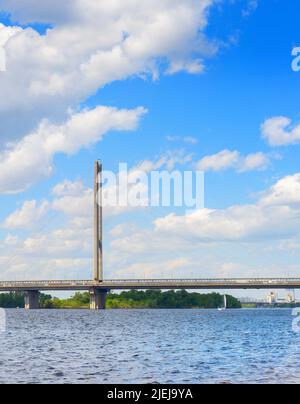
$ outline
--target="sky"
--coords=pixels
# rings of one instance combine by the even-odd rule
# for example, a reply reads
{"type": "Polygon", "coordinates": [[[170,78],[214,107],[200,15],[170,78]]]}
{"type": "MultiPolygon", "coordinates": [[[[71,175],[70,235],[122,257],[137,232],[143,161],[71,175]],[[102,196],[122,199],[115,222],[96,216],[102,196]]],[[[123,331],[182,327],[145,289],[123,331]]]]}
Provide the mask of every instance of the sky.
{"type": "Polygon", "coordinates": [[[0,49],[5,49],[6,69],[0,75],[0,278],[6,280],[39,279],[90,279],[92,272],[92,189],[94,160],[101,159],[106,170],[117,171],[120,162],[126,162],[133,173],[141,167],[161,169],[200,170],[205,172],[205,208],[192,211],[174,208],[105,209],[105,275],[106,279],[119,278],[298,277],[300,273],[300,171],[298,167],[300,138],[300,112],[298,102],[300,87],[300,72],[292,70],[292,50],[300,44],[297,2],[241,0],[88,0],[43,0],[0,0],[0,49]]]}

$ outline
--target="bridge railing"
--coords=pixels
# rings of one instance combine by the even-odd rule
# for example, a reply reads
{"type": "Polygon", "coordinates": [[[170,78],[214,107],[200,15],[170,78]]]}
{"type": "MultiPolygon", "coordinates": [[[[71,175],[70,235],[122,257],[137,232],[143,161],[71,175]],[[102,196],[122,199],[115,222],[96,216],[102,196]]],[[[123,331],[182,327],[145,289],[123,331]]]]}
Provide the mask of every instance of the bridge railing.
{"type": "Polygon", "coordinates": [[[80,281],[78,280],[74,281],[56,280],[46,281],[42,281],[36,280],[38,281],[0,281],[0,287],[4,286],[25,285],[23,286],[41,285],[45,286],[50,285],[48,286],[55,285],[63,285],[78,286],[76,285],[91,286],[93,283],[93,281],[83,280],[85,281],[80,281]]]}
{"type": "Polygon", "coordinates": [[[114,287],[114,285],[126,286],[145,285],[154,286],[169,285],[173,287],[177,285],[182,286],[196,286],[198,285],[202,287],[206,285],[211,286],[215,285],[224,287],[237,286],[241,285],[252,286],[250,285],[266,286],[270,285],[270,288],[280,284],[282,286],[287,286],[287,288],[292,284],[300,284],[300,278],[231,278],[223,279],[219,278],[203,279],[196,279],[120,279],[104,280],[104,282],[98,284],[91,280],[44,280],[28,281],[30,280],[22,281],[0,281],[0,288],[4,289],[5,288],[37,288],[62,287],[74,288],[79,287],[85,287],[90,288],[97,285],[110,286],[114,287]]]}
{"type": "Polygon", "coordinates": [[[211,283],[243,283],[241,284],[248,283],[255,283],[253,284],[260,283],[281,283],[300,282],[300,278],[255,278],[257,279],[249,278],[228,278],[224,279],[218,278],[214,278],[210,279],[133,279],[105,280],[104,283],[163,283],[161,282],[170,283],[177,283],[175,282],[184,283],[202,283],[200,284],[206,283],[210,284],[211,283]]]}

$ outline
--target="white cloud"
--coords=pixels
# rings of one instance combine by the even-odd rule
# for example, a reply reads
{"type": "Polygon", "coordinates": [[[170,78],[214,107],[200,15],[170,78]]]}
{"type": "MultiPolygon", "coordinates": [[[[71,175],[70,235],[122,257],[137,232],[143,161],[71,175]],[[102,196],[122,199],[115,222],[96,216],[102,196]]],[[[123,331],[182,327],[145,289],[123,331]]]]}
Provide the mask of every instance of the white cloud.
{"type": "Polygon", "coordinates": [[[66,1],[62,4],[56,0],[0,0],[0,8],[11,15],[12,21],[23,24],[40,22],[52,24],[42,35],[31,28],[0,26],[0,42],[6,45],[7,69],[0,77],[1,96],[0,101],[0,193],[15,193],[24,191],[39,179],[49,175],[53,170],[53,158],[56,153],[72,154],[99,141],[108,130],[126,130],[135,128],[139,118],[145,112],[141,108],[130,111],[102,107],[70,115],[70,111],[78,111],[80,106],[99,89],[111,82],[125,79],[131,76],[152,76],[156,78],[161,72],[172,73],[182,70],[192,73],[198,73],[202,70],[204,58],[217,52],[217,46],[205,37],[204,31],[208,23],[208,13],[215,0],[158,0],[130,0],[126,2],[122,0],[107,1],[79,0],[66,1]]]}
{"type": "Polygon", "coordinates": [[[257,152],[259,153],[250,154],[244,157],[241,157],[239,167],[237,168],[239,172],[244,172],[258,170],[262,170],[266,169],[269,165],[270,161],[269,157],[265,154],[261,152],[257,152]]]}
{"type": "Polygon", "coordinates": [[[184,142],[189,143],[193,145],[199,144],[198,143],[198,139],[193,137],[188,137],[190,136],[186,137],[183,138],[184,142]]]}
{"type": "Polygon", "coordinates": [[[295,144],[300,143],[300,124],[292,126],[292,122],[289,118],[281,116],[282,117],[277,117],[271,118],[265,121],[261,128],[263,136],[268,142],[272,146],[282,146],[291,145],[295,144]]]}
{"type": "Polygon", "coordinates": [[[195,61],[189,62],[180,62],[182,61],[177,62],[173,62],[167,70],[167,73],[171,75],[175,74],[181,71],[185,71],[189,73],[190,74],[199,74],[203,72],[205,68],[203,63],[200,59],[195,61]]]}
{"type": "Polygon", "coordinates": [[[285,177],[277,182],[271,189],[264,193],[261,200],[261,204],[267,206],[282,206],[286,205],[295,207],[300,208],[300,173],[297,174],[290,176],[285,177]]]}
{"type": "Polygon", "coordinates": [[[83,182],[78,180],[74,182],[68,181],[70,180],[66,180],[63,182],[58,184],[53,188],[52,193],[53,195],[57,197],[72,196],[78,196],[78,195],[83,193],[85,189],[83,182]]]}
{"type": "MultiPolygon", "coordinates": [[[[119,279],[122,278],[128,279],[128,277],[140,279],[145,277],[146,278],[157,278],[157,262],[153,261],[148,262],[140,262],[131,264],[117,270],[116,275],[119,279]]],[[[181,272],[185,272],[187,268],[195,267],[195,263],[191,259],[185,258],[179,258],[167,260],[160,262],[161,270],[161,274],[162,278],[171,278],[173,274],[179,271],[181,272]]]]}
{"type": "Polygon", "coordinates": [[[71,115],[68,121],[62,125],[54,125],[46,121],[42,122],[36,132],[30,134],[20,141],[14,144],[9,144],[6,148],[0,155],[0,193],[17,193],[25,190],[36,181],[42,177],[47,176],[52,172],[53,166],[53,158],[56,153],[60,153],[73,154],[77,152],[83,147],[88,147],[101,140],[106,133],[112,130],[125,131],[135,129],[141,117],[146,111],[142,108],[138,108],[134,110],[118,110],[114,108],[102,107],[98,107],[92,110],[85,110],[80,113],[71,115]]]}
{"type": "Polygon", "coordinates": [[[155,221],[155,230],[157,233],[174,234],[180,235],[184,239],[192,239],[203,242],[246,241],[253,241],[279,239],[284,239],[297,236],[300,232],[299,228],[300,224],[300,173],[293,176],[287,176],[280,180],[268,190],[264,192],[256,204],[250,205],[238,205],[222,210],[212,210],[208,209],[200,210],[184,216],[180,216],[172,214],[155,221]]]}
{"type": "Polygon", "coordinates": [[[219,171],[235,167],[238,163],[239,159],[239,153],[236,151],[234,151],[225,150],[221,152],[214,155],[208,156],[206,156],[199,161],[197,167],[199,170],[206,171],[211,170],[215,171],[219,171]]]}
{"type": "Polygon", "coordinates": [[[192,73],[200,73],[204,67],[202,59],[218,51],[216,44],[211,45],[203,33],[208,24],[208,11],[215,0],[151,0],[116,0],[112,1],[100,0],[76,0],[60,2],[53,0],[0,0],[0,8],[4,11],[11,13],[13,19],[24,24],[34,22],[45,22],[53,24],[53,28],[49,29],[42,35],[30,28],[26,29],[4,27],[2,35],[11,37],[6,44],[7,62],[7,72],[0,76],[1,97],[0,102],[0,113],[1,129],[0,138],[2,142],[15,137],[20,138],[37,127],[41,119],[45,118],[58,124],[65,120],[70,108],[74,109],[106,84],[137,75],[158,77],[161,67],[167,65],[166,71],[174,73],[183,70],[192,73]],[[18,123],[11,121],[18,114],[18,123]]]}
{"type": "Polygon", "coordinates": [[[122,223],[124,224],[119,224],[115,226],[111,229],[109,233],[110,235],[111,236],[115,238],[130,234],[132,234],[139,230],[135,223],[122,223]]]}
{"type": "Polygon", "coordinates": [[[41,2],[34,0],[0,0],[0,5],[1,9],[9,11],[12,15],[14,20],[26,24],[31,22],[52,23],[61,23],[67,20],[70,13],[72,7],[72,3],[76,3],[76,0],[65,0],[63,3],[58,0],[45,1],[41,2]]]}
{"type": "Polygon", "coordinates": [[[269,166],[270,162],[269,157],[265,154],[261,152],[247,155],[248,156],[243,156],[237,151],[224,150],[214,155],[206,156],[199,161],[197,165],[197,169],[204,171],[222,171],[230,169],[234,169],[239,172],[244,172],[256,170],[261,170],[265,169],[269,166]]]}
{"type": "Polygon", "coordinates": [[[91,217],[86,218],[84,211],[67,212],[66,218],[61,217],[57,220],[50,202],[44,202],[40,204],[34,201],[26,201],[22,208],[9,216],[5,222],[5,227],[12,231],[20,229],[30,231],[24,237],[8,234],[3,241],[0,241],[0,264],[3,269],[2,276],[8,279],[24,280],[31,279],[91,279],[92,257],[92,222],[91,217]],[[46,225],[40,227],[41,221],[46,225]]]}
{"type": "MultiPolygon", "coordinates": [[[[77,183],[68,183],[71,188],[69,195],[66,193],[57,198],[53,201],[52,208],[55,210],[63,212],[67,215],[73,217],[79,216],[82,217],[92,217],[93,197],[93,190],[84,188],[82,183],[75,182],[77,183]],[[77,193],[75,193],[76,186],[78,186],[77,193]]],[[[62,186],[66,186],[66,183],[59,185],[62,186]]]]}
{"type": "Polygon", "coordinates": [[[269,207],[263,208],[259,206],[252,205],[244,206],[235,206],[225,210],[201,210],[185,216],[177,216],[172,214],[155,222],[155,228],[157,232],[171,233],[175,232],[183,237],[188,237],[198,241],[206,242],[243,241],[256,241],[260,239],[278,239],[292,236],[299,233],[299,229],[300,221],[298,212],[286,206],[280,207],[269,207]]]}
{"type": "Polygon", "coordinates": [[[242,14],[244,17],[248,17],[257,10],[259,3],[259,1],[257,0],[248,0],[248,3],[246,7],[242,12],[242,14]]]}
{"type": "MultiPolygon", "coordinates": [[[[170,277],[175,272],[177,276],[223,276],[226,270],[226,276],[258,276],[257,272],[262,265],[261,257],[268,257],[268,265],[263,268],[265,276],[282,276],[279,264],[276,260],[278,252],[285,255],[285,249],[299,246],[300,212],[300,200],[299,195],[300,173],[282,179],[261,195],[255,204],[233,206],[226,209],[205,209],[183,215],[173,214],[154,219],[152,227],[140,227],[133,223],[123,223],[113,227],[111,231],[106,233],[106,239],[110,236],[110,246],[106,248],[106,276],[133,276],[170,277]],[[270,253],[270,242],[273,248],[270,253]]],[[[38,278],[81,278],[90,277],[92,261],[92,205],[91,190],[84,187],[80,181],[71,182],[66,181],[53,188],[54,201],[46,203],[29,202],[16,212],[7,221],[10,232],[0,243],[0,264],[6,268],[4,275],[8,278],[38,278]],[[51,208],[65,214],[65,219],[59,221],[59,227],[34,231],[23,239],[13,234],[13,230],[30,224],[29,218],[36,220],[39,215],[47,221],[48,216],[43,217],[51,208]]],[[[290,272],[296,273],[295,265],[290,272]]],[[[151,169],[149,161],[145,166],[151,169]]]]}
{"type": "Polygon", "coordinates": [[[2,226],[3,228],[10,229],[26,229],[34,227],[41,219],[43,219],[49,210],[49,202],[45,201],[39,204],[35,199],[31,201],[25,201],[21,208],[16,211],[7,217],[5,221],[2,226]]]}
{"type": "MultiPolygon", "coordinates": [[[[186,155],[182,151],[169,152],[155,160],[145,160],[140,162],[135,166],[128,170],[128,196],[133,195],[139,195],[140,206],[115,206],[116,203],[115,196],[119,194],[119,189],[113,184],[104,187],[103,200],[108,200],[108,206],[104,206],[104,212],[106,217],[118,216],[127,212],[135,211],[149,205],[149,189],[145,185],[140,183],[140,177],[142,173],[147,174],[154,170],[166,169],[171,171],[176,166],[185,164],[191,162],[192,156],[186,155]]],[[[72,182],[67,180],[56,185],[52,192],[55,198],[52,204],[52,209],[62,212],[71,217],[82,216],[80,217],[92,218],[93,190],[90,188],[86,188],[81,181],[72,182]]],[[[120,180],[119,176],[125,173],[115,173],[117,182],[120,180]]]]}
{"type": "Polygon", "coordinates": [[[10,38],[14,36],[18,33],[22,31],[22,29],[18,27],[8,27],[1,23],[0,24],[0,47],[5,47],[10,38]]]}
{"type": "Polygon", "coordinates": [[[261,196],[255,205],[238,205],[223,209],[202,209],[185,215],[171,214],[154,220],[152,229],[137,230],[128,234],[116,235],[116,239],[112,243],[112,249],[118,250],[127,257],[134,253],[141,256],[145,255],[149,250],[153,256],[164,255],[171,251],[178,254],[192,254],[192,251],[207,249],[210,245],[215,246],[214,251],[218,250],[223,243],[235,245],[239,243],[254,243],[272,242],[297,238],[300,233],[300,199],[299,195],[300,173],[292,177],[283,178],[261,196]]]}

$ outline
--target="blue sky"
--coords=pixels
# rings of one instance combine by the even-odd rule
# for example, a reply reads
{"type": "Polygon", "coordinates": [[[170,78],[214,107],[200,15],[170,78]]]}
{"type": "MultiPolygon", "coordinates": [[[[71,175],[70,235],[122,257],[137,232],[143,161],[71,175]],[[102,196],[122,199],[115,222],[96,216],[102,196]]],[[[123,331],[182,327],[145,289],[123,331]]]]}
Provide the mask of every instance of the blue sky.
{"type": "MultiPolygon", "coordinates": [[[[9,71],[0,74],[0,82],[9,105],[0,104],[0,116],[3,120],[0,137],[2,163],[6,163],[7,141],[17,145],[31,133],[35,133],[44,118],[49,124],[62,125],[67,121],[70,108],[73,114],[103,106],[129,111],[143,106],[147,111],[128,132],[113,128],[102,139],[78,146],[73,154],[60,149],[51,156],[52,174],[38,176],[36,167],[29,172],[29,186],[8,195],[3,184],[1,199],[2,243],[3,275],[13,277],[36,276],[30,267],[39,268],[47,260],[59,264],[52,275],[50,266],[39,275],[88,277],[90,250],[78,255],[78,245],[89,242],[89,237],[81,238],[89,228],[73,230],[82,236],[66,236],[61,243],[76,244],[76,254],[71,250],[63,255],[56,245],[45,254],[26,251],[29,242],[55,238],[53,232],[67,229],[71,220],[80,217],[52,206],[56,199],[66,195],[53,195],[53,188],[65,181],[74,183],[82,181],[85,191],[80,188],[78,198],[91,187],[94,160],[101,157],[106,169],[116,170],[120,161],[134,167],[144,160],[155,161],[168,153],[184,156],[193,155],[192,161],[179,169],[190,169],[222,151],[239,152],[240,160],[258,153],[265,160],[252,169],[241,170],[233,163],[216,170],[210,165],[206,170],[205,205],[234,222],[240,237],[225,234],[226,223],[212,232],[213,219],[196,218],[193,226],[188,226],[184,211],[153,209],[106,217],[107,272],[109,276],[125,276],[126,272],[134,276],[160,276],[163,272],[154,262],[163,262],[166,276],[219,276],[224,273],[233,276],[253,276],[257,274],[279,276],[299,274],[299,236],[295,229],[298,205],[282,192],[296,192],[298,184],[299,138],[292,142],[282,141],[278,147],[273,144],[274,127],[268,129],[268,136],[262,137],[262,126],[267,120],[283,117],[289,118],[293,126],[288,128],[289,133],[300,124],[299,106],[300,74],[291,70],[293,48],[300,45],[297,2],[272,1],[206,1],[206,13],[200,13],[206,24],[196,20],[194,32],[188,32],[189,21],[184,18],[178,29],[187,24],[179,36],[178,47],[171,40],[176,34],[175,22],[184,17],[166,0],[161,2],[157,14],[174,12],[173,31],[168,38],[162,30],[163,50],[155,51],[160,36],[147,28],[157,17],[145,16],[145,34],[123,23],[130,35],[135,36],[147,49],[147,58],[132,56],[123,72],[113,73],[124,66],[119,62],[111,64],[111,75],[105,71],[105,80],[100,77],[103,60],[93,73],[99,82],[82,84],[85,79],[73,80],[71,87],[64,86],[64,94],[52,87],[45,93],[27,93],[21,85],[11,90],[15,98],[29,97],[27,102],[16,105],[9,98],[9,86],[13,85],[15,70],[11,67],[14,60],[22,60],[23,54],[15,56],[11,53],[19,49],[17,41],[38,50],[35,36],[25,37],[30,27],[49,42],[42,45],[56,47],[58,57],[75,49],[75,44],[61,49],[51,31],[63,36],[63,42],[71,34],[77,22],[70,4],[60,10],[58,3],[53,3],[53,15],[48,21],[46,5],[34,8],[32,0],[25,11],[21,1],[10,2],[3,0],[0,4],[5,12],[0,17],[4,30],[11,26],[17,31],[6,42],[9,71]],[[264,221],[263,195],[277,195],[273,188],[281,180],[279,193],[285,201],[281,210],[292,208],[292,216],[284,216],[281,223],[276,221],[282,212],[267,210],[276,216],[254,229],[253,223],[242,224],[247,215],[247,205],[255,206],[253,222],[264,221]],[[164,248],[163,235],[168,240],[166,220],[173,211],[178,215],[178,235],[182,234],[185,249],[172,251],[164,248]],[[145,238],[159,238],[151,258],[140,243],[145,238]],[[200,74],[191,74],[187,65],[200,58],[202,65],[200,74]],[[166,74],[170,64],[174,63],[174,57],[185,65],[173,74],[166,74]],[[238,205],[244,209],[240,219],[232,218],[229,210],[238,205]],[[28,212],[22,204],[35,201],[28,215],[39,224],[33,224],[23,217],[28,212]],[[39,208],[43,202],[48,204],[40,215],[31,210],[39,208]],[[8,254],[16,256],[17,264],[11,264],[8,254]],[[7,236],[16,240],[7,248],[7,236]],[[187,137],[197,139],[192,144],[184,141],[187,137]],[[157,227],[156,219],[161,219],[165,226],[157,227]],[[201,235],[201,226],[210,228],[201,235]],[[126,248],[129,244],[133,247],[130,255],[126,248]],[[20,215],[25,221],[24,227],[20,225],[20,215]],[[287,191],[286,182],[293,188],[287,191]],[[191,45],[191,34],[196,44],[191,45]],[[134,247],[141,250],[135,255],[134,247]]],[[[33,83],[38,76],[45,89],[53,74],[61,74],[64,84],[69,80],[65,72],[73,72],[92,55],[103,49],[96,43],[79,57],[75,52],[59,65],[37,57],[23,69],[19,67],[19,75],[33,83]],[[46,73],[40,77],[39,67],[46,73]]],[[[128,10],[122,6],[114,11],[117,18],[138,19],[144,1],[128,10]]],[[[87,14],[83,31],[102,38],[103,34],[92,19],[92,12],[87,14]]],[[[196,12],[204,2],[191,0],[185,5],[196,12]]],[[[80,8],[86,1],[76,0],[80,8]]],[[[172,241],[175,247],[181,238],[172,241]]],[[[171,227],[176,234],[177,228],[171,227]]]]}
{"type": "MultiPolygon", "coordinates": [[[[270,148],[261,137],[260,126],[265,119],[275,115],[286,115],[296,119],[300,116],[297,101],[299,94],[299,76],[291,70],[291,49],[296,46],[299,33],[297,27],[297,4],[292,4],[288,7],[283,7],[280,1],[273,1],[271,13],[270,5],[262,2],[254,13],[247,17],[241,17],[245,2],[237,0],[236,5],[224,5],[213,8],[208,31],[216,39],[226,41],[229,36],[237,35],[237,43],[225,48],[218,55],[207,61],[205,75],[190,75],[183,73],[172,76],[161,76],[156,82],[148,78],[144,80],[134,77],[121,82],[114,82],[101,89],[86,101],[83,106],[93,107],[100,104],[115,106],[121,108],[133,108],[140,105],[146,106],[149,112],[137,130],[122,142],[122,136],[114,133],[98,145],[71,158],[58,157],[55,166],[58,178],[79,176],[89,182],[91,181],[91,167],[94,159],[100,157],[108,168],[115,168],[118,161],[127,161],[132,165],[145,158],[150,158],[169,149],[170,145],[165,136],[191,136],[199,139],[199,144],[188,148],[199,157],[208,154],[213,154],[226,148],[239,150],[243,153],[261,151],[270,152],[270,148]]],[[[245,176],[231,172],[207,175],[207,205],[214,207],[223,207],[249,199],[249,193],[265,189],[266,183],[272,181],[272,173],[250,173],[245,176]],[[222,184],[233,188],[234,192],[227,195],[223,193],[222,184]],[[213,181],[217,181],[217,185],[211,188],[210,183],[211,176],[213,181]]],[[[278,177],[294,172],[297,168],[297,146],[279,150],[287,157],[282,161],[274,161],[273,176],[278,177]]],[[[37,189],[38,194],[45,189],[44,184],[38,184],[37,189]]],[[[178,141],[174,146],[178,148],[186,147],[178,141]]],[[[37,195],[30,190],[28,197],[37,195]]],[[[50,185],[58,180],[50,178],[50,185]]]]}

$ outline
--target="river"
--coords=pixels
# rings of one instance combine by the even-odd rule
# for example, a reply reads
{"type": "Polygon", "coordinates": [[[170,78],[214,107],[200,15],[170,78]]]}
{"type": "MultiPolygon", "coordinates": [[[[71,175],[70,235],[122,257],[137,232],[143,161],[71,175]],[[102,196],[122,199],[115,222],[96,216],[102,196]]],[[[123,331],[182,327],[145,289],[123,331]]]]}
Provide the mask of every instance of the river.
{"type": "Polygon", "coordinates": [[[300,334],[293,332],[291,310],[263,310],[230,310],[223,312],[212,310],[116,310],[102,312],[82,311],[42,311],[6,310],[6,332],[0,334],[0,383],[165,383],[299,383],[300,355],[300,334]]]}

